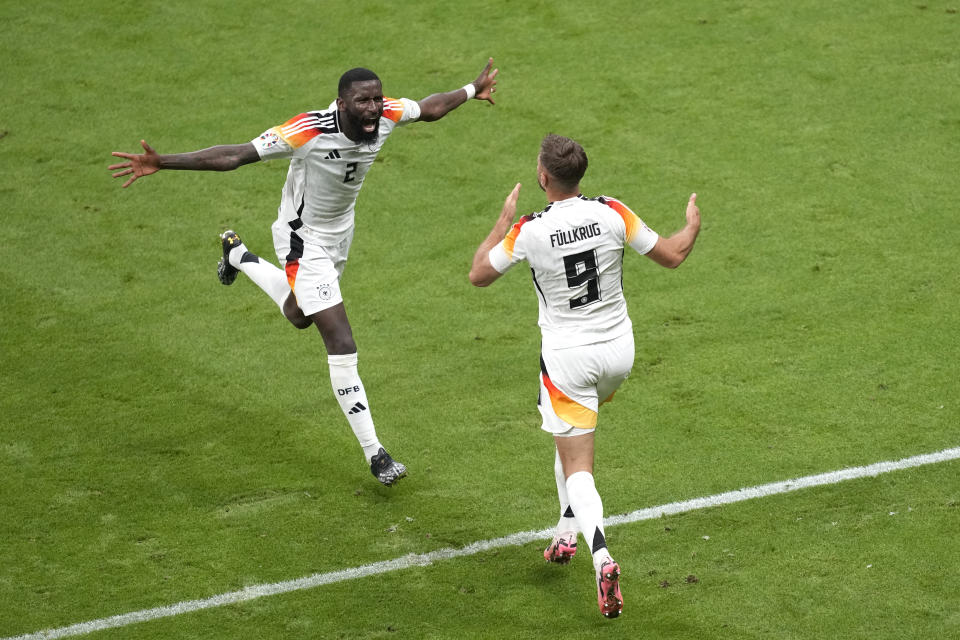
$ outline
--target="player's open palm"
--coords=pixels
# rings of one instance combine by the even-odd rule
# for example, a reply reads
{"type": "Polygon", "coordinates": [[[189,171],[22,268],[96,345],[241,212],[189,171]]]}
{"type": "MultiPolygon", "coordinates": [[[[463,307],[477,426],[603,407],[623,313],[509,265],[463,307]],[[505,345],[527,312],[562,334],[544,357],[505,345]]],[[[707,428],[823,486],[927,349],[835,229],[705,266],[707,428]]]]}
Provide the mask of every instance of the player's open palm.
{"type": "Polygon", "coordinates": [[[129,161],[111,165],[107,169],[116,171],[113,175],[114,178],[130,175],[130,177],[122,186],[125,188],[134,182],[137,178],[149,175],[159,170],[159,155],[142,139],[141,144],[146,153],[142,154],[132,154],[121,152],[112,152],[113,156],[124,158],[129,161]]]}
{"type": "Polygon", "coordinates": [[[478,77],[473,83],[476,88],[476,92],[475,99],[485,100],[495,105],[492,94],[496,89],[496,77],[500,69],[495,69],[491,72],[493,62],[493,58],[489,58],[488,62],[484,69],[478,77]]]}
{"type": "Polygon", "coordinates": [[[507,197],[502,208],[500,216],[501,220],[509,221],[511,224],[516,216],[517,204],[521,187],[521,183],[517,183],[511,192],[507,197]]]}
{"type": "Polygon", "coordinates": [[[696,225],[699,229],[700,223],[700,211],[696,204],[697,193],[692,193],[688,202],[686,210],[686,219],[688,224],[696,225]]]}

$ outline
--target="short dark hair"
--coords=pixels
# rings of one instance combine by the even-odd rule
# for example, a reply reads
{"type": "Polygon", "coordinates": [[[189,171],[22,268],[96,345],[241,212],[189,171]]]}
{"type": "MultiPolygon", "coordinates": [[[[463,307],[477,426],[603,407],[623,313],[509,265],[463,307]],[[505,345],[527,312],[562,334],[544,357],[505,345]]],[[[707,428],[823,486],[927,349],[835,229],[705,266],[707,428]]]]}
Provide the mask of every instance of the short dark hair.
{"type": "Polygon", "coordinates": [[[340,78],[338,88],[338,95],[344,98],[344,93],[350,88],[353,83],[357,82],[374,80],[379,82],[379,77],[372,71],[368,69],[358,67],[346,71],[340,78]]]}
{"type": "Polygon", "coordinates": [[[542,166],[551,176],[567,188],[572,188],[578,185],[585,173],[588,165],[586,153],[580,144],[569,138],[554,134],[549,134],[542,140],[539,158],[542,166]]]}

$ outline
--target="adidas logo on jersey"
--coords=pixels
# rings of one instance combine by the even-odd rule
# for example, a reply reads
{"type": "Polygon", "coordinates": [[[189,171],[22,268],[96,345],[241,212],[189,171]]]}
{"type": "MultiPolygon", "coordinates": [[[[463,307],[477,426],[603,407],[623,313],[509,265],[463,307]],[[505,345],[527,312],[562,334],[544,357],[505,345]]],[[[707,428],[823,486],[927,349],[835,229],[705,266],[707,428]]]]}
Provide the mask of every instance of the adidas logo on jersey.
{"type": "Polygon", "coordinates": [[[325,160],[341,159],[341,156],[338,150],[333,150],[324,157],[325,160]]]}
{"type": "Polygon", "coordinates": [[[367,409],[362,403],[358,402],[348,411],[348,414],[357,414],[367,409]]]}

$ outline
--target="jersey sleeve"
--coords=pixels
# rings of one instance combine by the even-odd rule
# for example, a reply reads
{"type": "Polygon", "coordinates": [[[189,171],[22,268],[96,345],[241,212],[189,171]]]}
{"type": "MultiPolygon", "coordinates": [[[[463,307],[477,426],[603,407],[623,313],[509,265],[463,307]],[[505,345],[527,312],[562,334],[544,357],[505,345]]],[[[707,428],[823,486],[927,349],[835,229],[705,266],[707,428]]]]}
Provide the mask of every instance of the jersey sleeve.
{"type": "Polygon", "coordinates": [[[624,245],[628,245],[640,254],[645,254],[652,250],[659,239],[659,235],[648,227],[630,208],[618,200],[607,197],[602,197],[598,199],[613,210],[623,222],[625,229],[624,245]]]}
{"type": "Polygon", "coordinates": [[[419,120],[421,111],[419,104],[415,101],[405,98],[396,99],[384,97],[384,105],[383,116],[391,120],[398,125],[402,125],[419,120]]]}
{"type": "Polygon", "coordinates": [[[282,124],[271,128],[266,131],[252,142],[262,160],[290,158],[297,155],[297,151],[301,148],[310,140],[321,133],[318,113],[304,113],[298,115],[282,124]]]}
{"type": "Polygon", "coordinates": [[[500,273],[504,273],[511,267],[526,258],[523,240],[521,236],[522,226],[534,218],[530,216],[523,216],[518,222],[513,225],[503,240],[492,248],[489,253],[490,264],[500,273]]]}

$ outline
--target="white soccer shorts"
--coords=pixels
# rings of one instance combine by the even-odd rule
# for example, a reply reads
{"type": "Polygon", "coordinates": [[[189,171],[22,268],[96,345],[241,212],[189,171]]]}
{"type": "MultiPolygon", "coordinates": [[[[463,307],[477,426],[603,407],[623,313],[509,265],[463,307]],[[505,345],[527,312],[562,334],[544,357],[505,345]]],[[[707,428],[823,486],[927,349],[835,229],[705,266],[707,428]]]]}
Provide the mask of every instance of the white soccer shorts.
{"type": "Polygon", "coordinates": [[[288,224],[278,220],[272,226],[274,244],[277,256],[286,273],[289,284],[294,293],[298,305],[305,315],[309,316],[342,303],[343,299],[339,282],[345,267],[352,238],[352,233],[336,246],[322,246],[309,242],[309,231],[304,227],[292,233],[288,224]]]}
{"type": "Polygon", "coordinates": [[[599,406],[610,399],[630,373],[634,360],[634,342],[632,331],[610,341],[562,349],[541,349],[540,393],[538,407],[543,419],[542,429],[556,436],[574,436],[593,432],[596,427],[599,406]]]}

